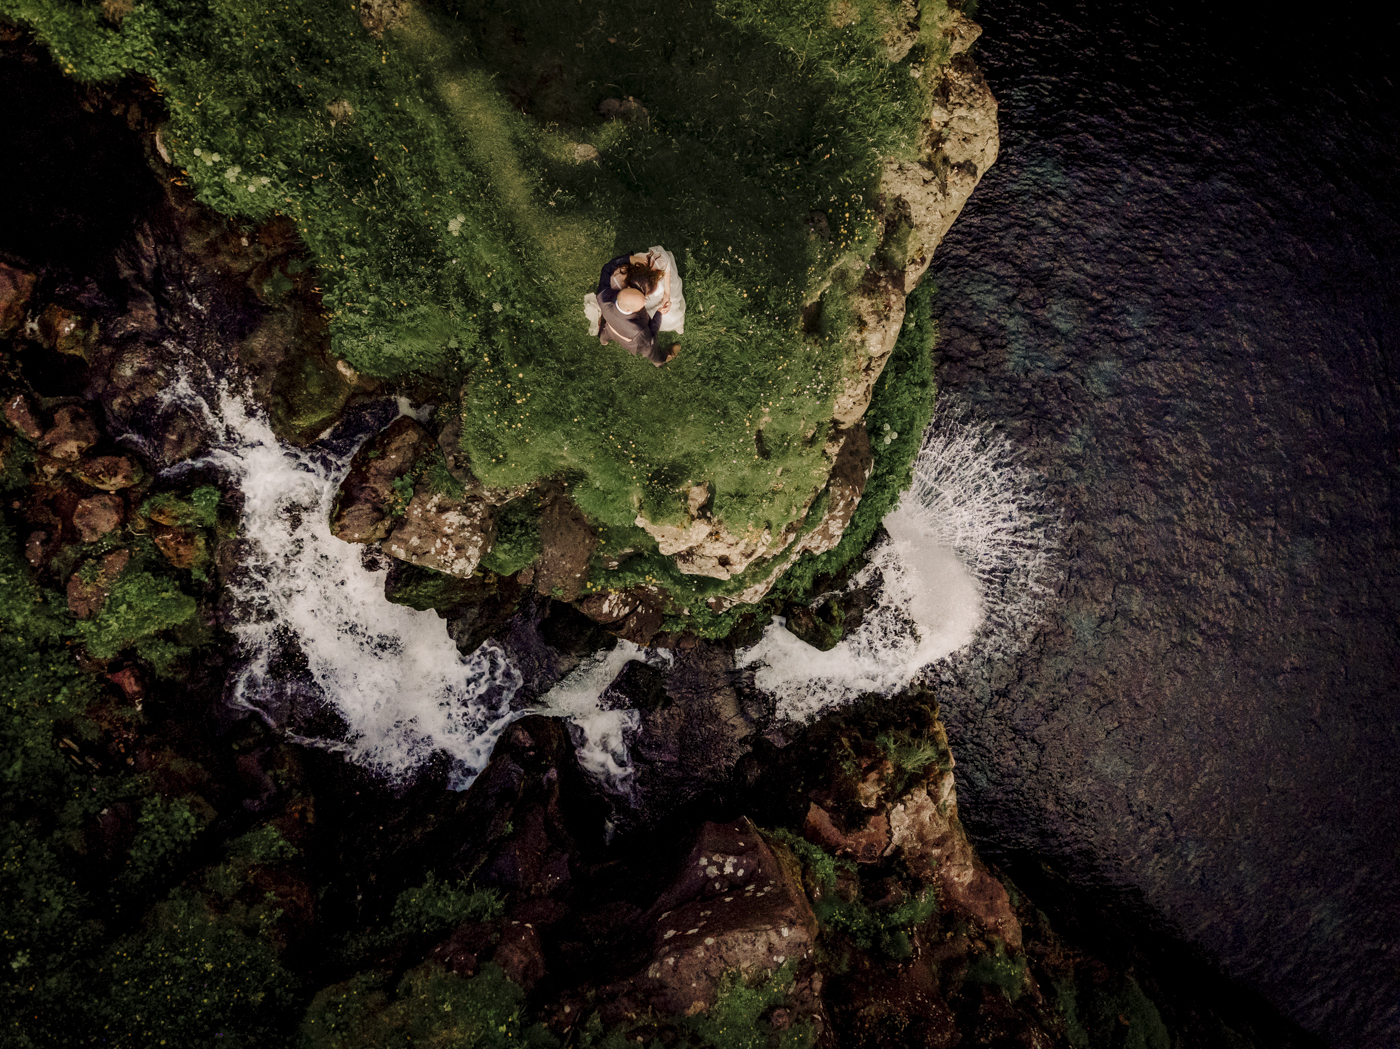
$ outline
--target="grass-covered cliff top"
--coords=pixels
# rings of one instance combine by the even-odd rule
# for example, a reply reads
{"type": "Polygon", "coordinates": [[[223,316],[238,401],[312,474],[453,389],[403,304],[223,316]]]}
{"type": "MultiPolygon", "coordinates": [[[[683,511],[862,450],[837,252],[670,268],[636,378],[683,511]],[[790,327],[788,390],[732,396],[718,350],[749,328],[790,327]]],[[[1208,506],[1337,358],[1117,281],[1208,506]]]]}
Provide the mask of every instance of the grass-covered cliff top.
{"type": "Polygon", "coordinates": [[[873,197],[879,157],[910,152],[932,76],[914,77],[910,67],[940,62],[945,0],[922,0],[921,39],[901,62],[890,63],[886,43],[908,26],[895,0],[688,0],[587,5],[575,0],[526,0],[375,5],[401,17],[376,40],[350,0],[250,0],[243,2],[0,0],[0,12],[33,30],[73,78],[145,75],[165,94],[171,117],[161,141],[201,199],[223,213],[257,219],[279,211],[294,218],[319,265],[336,353],[364,373],[387,378],[429,378],[463,397],[472,467],[488,484],[515,485],[546,476],[563,477],[577,503],[599,524],[628,530],[639,507],[656,520],[679,515],[688,485],[709,483],[714,515],[733,528],[794,520],[825,477],[822,447],[847,334],[840,299],[873,249],[873,197]],[[580,303],[608,257],[659,242],[680,259],[688,306],[681,356],[662,370],[598,343],[587,333],[580,303]],[[605,121],[597,104],[630,95],[644,105],[649,119],[605,121]],[[803,320],[803,305],[835,277],[818,319],[803,320]]]}

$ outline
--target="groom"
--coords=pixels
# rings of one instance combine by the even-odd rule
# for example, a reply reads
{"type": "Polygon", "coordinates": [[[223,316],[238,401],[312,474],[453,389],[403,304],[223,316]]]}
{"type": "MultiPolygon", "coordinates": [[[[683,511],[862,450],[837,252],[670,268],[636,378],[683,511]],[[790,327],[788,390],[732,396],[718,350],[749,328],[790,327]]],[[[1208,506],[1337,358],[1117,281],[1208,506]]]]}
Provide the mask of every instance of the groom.
{"type": "Polygon", "coordinates": [[[663,319],[661,312],[648,316],[644,308],[645,296],[637,289],[630,287],[615,290],[609,286],[598,292],[597,300],[602,313],[602,324],[599,337],[602,344],[616,343],[626,348],[631,354],[645,358],[658,367],[673,359],[679,351],[679,346],[674,346],[668,356],[657,344],[656,336],[663,319]]]}

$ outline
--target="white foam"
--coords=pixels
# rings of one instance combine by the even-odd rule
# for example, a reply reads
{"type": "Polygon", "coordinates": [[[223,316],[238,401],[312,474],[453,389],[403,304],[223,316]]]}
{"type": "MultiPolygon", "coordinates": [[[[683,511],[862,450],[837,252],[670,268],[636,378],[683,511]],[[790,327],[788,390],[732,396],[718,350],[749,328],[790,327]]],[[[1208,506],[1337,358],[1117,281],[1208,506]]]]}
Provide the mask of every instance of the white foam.
{"type": "Polygon", "coordinates": [[[912,487],[883,522],[889,537],[870,550],[867,563],[848,585],[867,589],[875,598],[859,626],[826,653],[802,642],[776,617],[757,644],[736,654],[739,665],[756,667],[755,685],[777,698],[779,716],[801,721],[870,692],[887,696],[909,685],[923,669],[976,643],[978,650],[1000,654],[1017,645],[1037,619],[1050,590],[1047,580],[1055,546],[1054,525],[1039,495],[1040,479],[1021,466],[1010,442],[983,426],[955,421],[945,411],[931,425],[915,465],[912,487]]]}
{"type": "Polygon", "coordinates": [[[287,446],[278,440],[267,423],[224,387],[215,413],[186,385],[172,394],[202,411],[222,444],[210,455],[244,494],[241,534],[249,541],[243,572],[228,587],[241,612],[233,628],[247,659],[235,689],[234,702],[259,710],[260,693],[271,684],[269,663],[287,631],[295,638],[324,699],[347,724],[347,738],[332,745],[354,761],[400,780],[408,777],[437,749],[455,759],[454,786],[465,786],[484,766],[501,731],[521,714],[510,703],[522,680],[504,651],[491,641],[464,658],[435,614],[391,603],[384,596],[385,571],[365,567],[362,547],[336,539],[328,529],[332,504],[351,457],[332,459],[287,446]]]}
{"type": "Polygon", "coordinates": [[[626,793],[635,772],[628,753],[626,735],[640,726],[640,714],[634,710],[604,710],[599,701],[630,660],[669,666],[672,656],[665,650],[644,648],[623,639],[613,649],[594,653],[539,700],[539,712],[565,718],[577,729],[574,735],[579,763],[586,772],[618,793],[626,793]]]}

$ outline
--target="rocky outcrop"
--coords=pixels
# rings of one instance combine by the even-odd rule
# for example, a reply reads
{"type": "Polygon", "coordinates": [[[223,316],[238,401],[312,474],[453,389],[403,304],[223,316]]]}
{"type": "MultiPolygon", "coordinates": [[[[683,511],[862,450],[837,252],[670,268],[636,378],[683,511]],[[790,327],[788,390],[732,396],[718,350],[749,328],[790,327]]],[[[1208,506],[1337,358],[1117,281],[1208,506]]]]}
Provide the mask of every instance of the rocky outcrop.
{"type": "MultiPolygon", "coordinates": [[[[919,283],[935,251],[983,174],[996,159],[999,146],[996,102],[968,50],[982,32],[975,24],[951,9],[938,29],[947,42],[950,61],[933,74],[913,65],[911,75],[936,77],[916,161],[888,158],[882,170],[877,208],[880,246],[871,260],[862,262],[858,284],[847,300],[853,319],[851,343],[834,403],[828,459],[832,466],[822,518],[815,522],[803,518],[779,532],[759,525],[736,531],[698,511],[693,499],[688,521],[660,525],[639,514],[636,523],[655,539],[662,554],[672,557],[682,573],[726,580],[766,560],[772,567],[740,592],[712,598],[708,604],[717,611],[758,602],[801,554],[826,552],[836,546],[858,503],[873,460],[861,424],[876,383],[890,357],[903,322],[905,295],[919,283]],[[857,462],[865,468],[858,479],[857,462]]],[[[890,13],[885,43],[892,62],[903,60],[920,35],[918,7],[905,2],[890,13]]],[[[807,509],[818,502],[819,489],[807,509]]]]}
{"type": "Polygon", "coordinates": [[[42,435],[38,443],[40,453],[58,460],[75,461],[98,442],[98,430],[87,412],[79,406],[65,406],[54,412],[54,425],[42,435]]]}
{"type": "Polygon", "coordinates": [[[331,523],[332,533],[346,542],[379,543],[386,554],[409,563],[457,577],[470,577],[494,539],[493,499],[468,472],[460,494],[436,490],[430,472],[421,469],[427,458],[437,454],[437,442],[418,421],[402,415],[360,448],[340,489],[331,523]]]}
{"type": "Polygon", "coordinates": [[[987,169],[995,162],[999,147],[996,101],[968,50],[980,34],[980,27],[960,16],[954,16],[942,29],[949,42],[950,62],[939,71],[917,161],[886,160],[880,184],[881,247],[852,299],[858,350],[848,362],[832,416],[838,425],[847,426],[863,416],[903,323],[905,294],[916,286],[931,262],[932,255],[987,169]]]}
{"type": "Polygon", "coordinates": [[[811,528],[785,545],[782,557],[776,561],[763,577],[737,593],[712,598],[708,605],[717,612],[740,605],[755,603],[763,598],[782,575],[803,553],[822,554],[834,549],[839,542],[856,509],[874,465],[874,458],[863,422],[833,434],[828,443],[829,450],[834,447],[833,466],[824,493],[827,497],[822,518],[811,528]]]}

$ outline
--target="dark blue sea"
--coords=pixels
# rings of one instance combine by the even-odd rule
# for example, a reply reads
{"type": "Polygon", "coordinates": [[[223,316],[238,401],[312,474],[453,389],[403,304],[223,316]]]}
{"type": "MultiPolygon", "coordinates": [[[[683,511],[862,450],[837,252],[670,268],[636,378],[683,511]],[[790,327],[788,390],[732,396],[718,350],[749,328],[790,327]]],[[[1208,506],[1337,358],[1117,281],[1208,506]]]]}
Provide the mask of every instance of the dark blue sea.
{"type": "Polygon", "coordinates": [[[1400,1046],[1400,561],[1400,101],[1397,21],[1317,7],[1291,19],[1279,8],[1225,11],[1214,5],[1049,4],[1026,0],[986,0],[977,55],[1000,105],[1003,151],[935,258],[939,394],[1000,425],[1042,473],[1065,518],[1065,579],[1043,631],[1015,662],[972,666],[943,694],[965,813],[985,850],[1016,871],[1097,891],[1128,929],[1150,929],[1198,948],[1241,984],[1335,1046],[1400,1046]]]}

